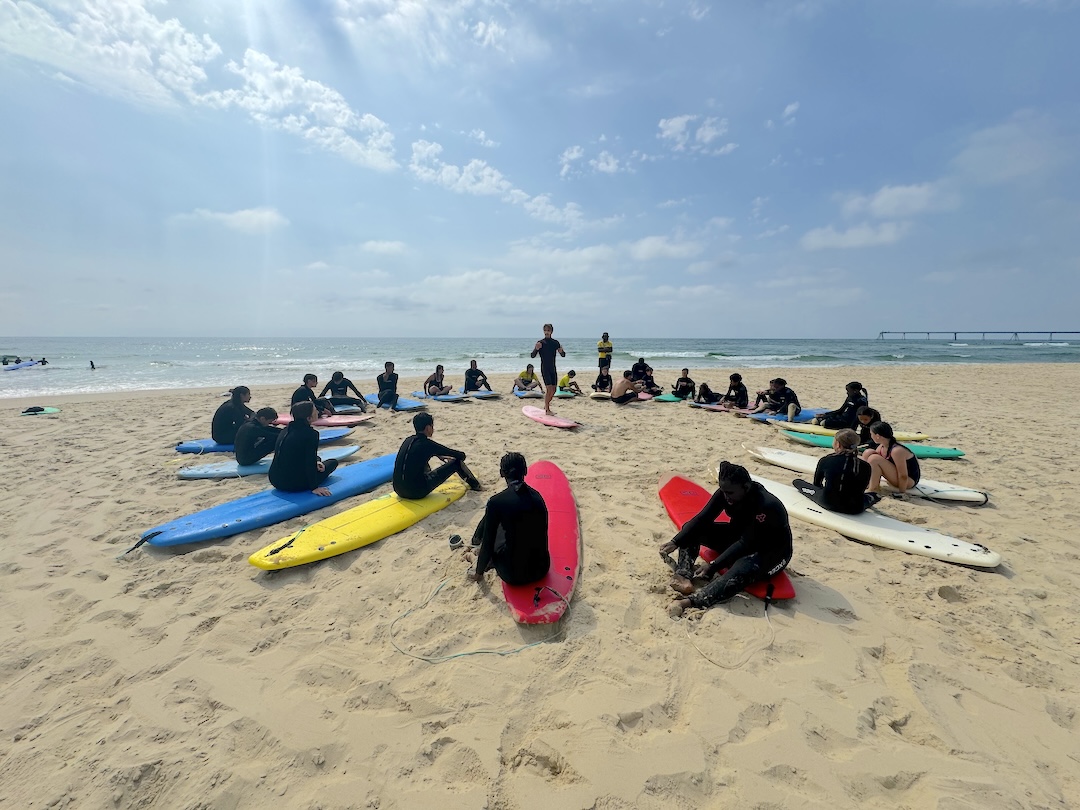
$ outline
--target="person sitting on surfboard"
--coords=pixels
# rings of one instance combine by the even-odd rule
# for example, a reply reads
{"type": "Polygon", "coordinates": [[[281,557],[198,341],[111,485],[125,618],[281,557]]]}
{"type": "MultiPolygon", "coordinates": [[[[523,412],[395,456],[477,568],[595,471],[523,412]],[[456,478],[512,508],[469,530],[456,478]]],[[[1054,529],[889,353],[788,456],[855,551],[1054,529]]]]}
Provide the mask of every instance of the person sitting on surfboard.
{"type": "Polygon", "coordinates": [[[654,396],[660,396],[664,391],[657,385],[653,376],[653,369],[647,365],[644,375],[637,381],[641,383],[641,390],[646,393],[650,394],[654,396]]]}
{"type": "Polygon", "coordinates": [[[439,396],[449,394],[451,390],[450,386],[445,384],[444,375],[444,366],[440,364],[436,366],[435,371],[425,380],[424,387],[425,393],[430,396],[439,396]]]}
{"type": "Polygon", "coordinates": [[[534,369],[534,365],[530,363],[518,376],[514,381],[514,390],[529,391],[538,387],[539,381],[534,369]]]}
{"type": "Polygon", "coordinates": [[[273,452],[282,430],[272,424],[278,417],[277,411],[271,407],[264,407],[255,413],[253,418],[244,423],[237,431],[234,443],[234,450],[237,464],[243,466],[256,464],[261,459],[273,452]]]}
{"type": "Polygon", "coordinates": [[[473,534],[472,545],[477,551],[476,567],[467,574],[471,580],[479,582],[487,571],[493,568],[501,580],[510,585],[525,585],[543,579],[551,566],[548,545],[548,511],[543,497],[524,481],[527,471],[526,459],[519,453],[511,452],[504,455],[500,461],[500,474],[506,482],[506,488],[488,500],[484,514],[473,534]]]}
{"type": "Polygon", "coordinates": [[[483,386],[488,392],[492,391],[491,386],[486,376],[482,371],[478,369],[476,360],[470,360],[470,367],[465,373],[465,377],[464,392],[479,391],[483,386]]]}
{"type": "Polygon", "coordinates": [[[303,401],[292,405],[290,412],[293,419],[283,431],[278,439],[268,475],[271,485],[276,489],[288,492],[300,492],[309,491],[318,496],[330,496],[332,491],[322,485],[338,466],[338,461],[334,459],[322,461],[318,455],[319,432],[311,425],[320,416],[313,401],[303,401]]]}
{"type": "Polygon", "coordinates": [[[871,438],[877,446],[865,451],[861,457],[871,465],[871,476],[868,487],[869,492],[877,492],[882,476],[893,487],[900,492],[904,492],[916,485],[920,480],[921,472],[918,460],[908,448],[896,441],[891,424],[884,422],[877,422],[870,426],[871,438]]]}
{"type": "Polygon", "coordinates": [[[645,361],[645,357],[639,357],[639,359],[631,368],[631,376],[634,382],[641,380],[645,375],[649,367],[645,361]]]}
{"type": "Polygon", "coordinates": [[[367,412],[367,403],[362,394],[349,378],[345,378],[343,371],[334,371],[331,379],[323,388],[320,397],[325,397],[328,392],[330,393],[329,402],[333,405],[352,405],[360,407],[362,412],[367,412]],[[356,399],[347,395],[350,388],[356,395],[356,399]]]}
{"type": "Polygon", "coordinates": [[[822,457],[817,463],[812,484],[802,479],[796,479],[791,483],[797,490],[825,509],[846,514],[858,514],[881,499],[877,495],[866,491],[871,475],[871,466],[858,456],[858,435],[852,429],[840,429],[833,438],[833,453],[822,457]]]}
{"type": "Polygon", "coordinates": [[[860,382],[854,381],[848,383],[845,389],[846,393],[846,398],[841,408],[821,414],[812,419],[812,424],[831,429],[853,429],[858,425],[857,413],[860,408],[868,405],[868,393],[860,382]]]}
{"type": "Polygon", "coordinates": [[[792,556],[792,535],[787,512],[782,503],[759,483],[753,481],[744,467],[723,460],[720,465],[717,490],[700,512],[684,524],[682,528],[671,540],[660,547],[660,552],[665,558],[674,551],[679,550],[676,574],[671,583],[672,588],[685,596],[669,605],[669,615],[679,618],[688,607],[706,608],[730,599],[749,585],[769,579],[787,566],[792,556]],[[719,555],[710,563],[695,564],[702,544],[716,551],[719,555]],[[708,581],[699,591],[694,591],[693,577],[703,578],[708,581]],[[731,522],[715,523],[721,512],[726,512],[731,522]]]}
{"type": "Polygon", "coordinates": [[[689,369],[685,368],[681,371],[681,375],[672,386],[672,393],[682,399],[693,399],[695,395],[697,386],[689,376],[689,369]]]}
{"type": "Polygon", "coordinates": [[[875,423],[884,421],[879,411],[867,405],[857,409],[857,419],[859,435],[859,442],[860,446],[872,448],[877,446],[871,437],[870,432],[870,427],[875,423]]]}
{"type": "Polygon", "coordinates": [[[255,412],[245,404],[250,401],[251,397],[250,389],[246,386],[237,386],[232,389],[230,399],[219,406],[214,415],[212,422],[211,435],[215,442],[228,445],[233,444],[239,427],[251,418],[255,412]]]}
{"type": "Polygon", "coordinates": [[[642,384],[631,379],[632,373],[630,370],[624,370],[622,378],[616,382],[612,392],[611,401],[620,405],[633,401],[637,401],[642,384]]]}
{"type": "Polygon", "coordinates": [[[558,391],[566,391],[578,395],[583,395],[583,392],[574,377],[576,377],[576,370],[571,370],[559,379],[558,386],[558,391]]]}
{"type": "Polygon", "coordinates": [[[606,392],[611,393],[613,382],[607,366],[602,366],[594,383],[591,388],[597,392],[606,392]]]}
{"type": "Polygon", "coordinates": [[[378,407],[382,407],[388,405],[392,412],[396,412],[398,399],[397,389],[398,375],[394,372],[395,364],[388,360],[384,365],[385,370],[383,374],[378,375],[377,379],[378,393],[378,407]]]}
{"type": "Polygon", "coordinates": [[[321,416],[329,416],[337,413],[329,400],[316,396],[313,389],[317,386],[318,380],[317,376],[313,374],[304,374],[302,385],[293,392],[291,399],[291,406],[301,402],[310,401],[315,405],[321,416]]]}
{"type": "Polygon", "coordinates": [[[779,414],[786,415],[789,421],[793,421],[802,409],[795,392],[787,386],[786,379],[778,377],[770,381],[770,387],[768,391],[758,392],[758,397],[754,407],[749,413],[757,413],[764,412],[770,414],[779,414]]]}
{"type": "Polygon", "coordinates": [[[748,391],[742,380],[741,374],[734,373],[729,376],[729,385],[726,393],[720,397],[719,404],[725,405],[733,408],[744,409],[748,407],[748,391]]]}
{"type": "Polygon", "coordinates": [[[392,482],[394,491],[403,499],[421,499],[429,494],[456,473],[475,491],[481,491],[480,483],[464,463],[466,456],[464,452],[451,449],[433,441],[434,419],[430,413],[418,413],[412,420],[415,434],[405,439],[399,449],[395,462],[392,482]],[[442,459],[445,463],[433,470],[429,470],[429,461],[433,458],[442,459]]]}

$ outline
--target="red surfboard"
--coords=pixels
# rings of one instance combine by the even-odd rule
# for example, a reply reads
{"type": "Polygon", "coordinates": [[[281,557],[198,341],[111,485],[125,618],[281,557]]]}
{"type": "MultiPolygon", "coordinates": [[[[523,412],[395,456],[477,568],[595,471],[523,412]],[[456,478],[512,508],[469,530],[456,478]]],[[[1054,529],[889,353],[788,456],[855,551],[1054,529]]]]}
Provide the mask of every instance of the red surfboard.
{"type": "MultiPolygon", "coordinates": [[[[351,427],[374,418],[374,414],[362,414],[360,415],[332,415],[328,417],[321,417],[313,422],[314,427],[351,427]]],[[[277,425],[286,425],[292,422],[293,418],[291,414],[285,414],[278,417],[273,423],[277,425]]]]}
{"type": "Polygon", "coordinates": [[[544,624],[557,622],[566,611],[580,573],[580,532],[576,505],[566,476],[554,462],[542,460],[529,465],[525,481],[540,493],[548,509],[548,542],[551,564],[547,575],[544,579],[528,585],[513,586],[502,583],[503,593],[515,621],[524,624],[544,624]]]}
{"type": "MultiPolygon", "coordinates": [[[[711,497],[711,493],[696,483],[683,477],[675,475],[660,481],[659,496],[673,522],[680,530],[686,522],[699,513],[711,497]]],[[[772,600],[781,600],[794,598],[796,594],[792,583],[785,571],[781,571],[769,580],[748,586],[745,591],[764,600],[769,584],[773,586],[772,600]]],[[[719,555],[711,549],[701,546],[701,558],[707,562],[711,562],[719,555]]],[[[729,522],[729,517],[722,511],[716,522],[721,523],[729,522]]]]}

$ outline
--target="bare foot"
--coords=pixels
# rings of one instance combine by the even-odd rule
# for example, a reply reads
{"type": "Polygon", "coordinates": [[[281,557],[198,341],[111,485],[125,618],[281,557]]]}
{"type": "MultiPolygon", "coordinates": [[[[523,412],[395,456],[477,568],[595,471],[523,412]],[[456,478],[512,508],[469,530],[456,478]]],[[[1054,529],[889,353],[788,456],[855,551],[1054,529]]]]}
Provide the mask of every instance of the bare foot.
{"type": "Polygon", "coordinates": [[[684,612],[687,608],[691,607],[691,602],[687,599],[679,599],[670,604],[667,610],[668,610],[668,615],[673,618],[679,618],[683,616],[684,612]]]}
{"type": "Polygon", "coordinates": [[[693,583],[688,579],[679,575],[674,576],[669,584],[671,588],[681,594],[686,595],[693,593],[694,589],[693,583]]]}

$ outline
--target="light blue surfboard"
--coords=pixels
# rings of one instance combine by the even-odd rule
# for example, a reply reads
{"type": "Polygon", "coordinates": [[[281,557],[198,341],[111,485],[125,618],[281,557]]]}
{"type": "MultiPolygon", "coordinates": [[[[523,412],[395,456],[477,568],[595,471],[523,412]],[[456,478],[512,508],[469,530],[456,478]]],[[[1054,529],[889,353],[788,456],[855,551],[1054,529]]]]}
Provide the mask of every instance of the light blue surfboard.
{"type": "MultiPolygon", "coordinates": [[[[426,408],[426,403],[404,397],[399,396],[397,404],[397,410],[404,411],[416,410],[426,408]]],[[[374,405],[378,405],[378,394],[368,394],[365,398],[368,403],[374,405]]],[[[389,405],[383,405],[382,408],[389,409],[389,405]]]]}
{"type": "MultiPolygon", "coordinates": [[[[793,421],[796,423],[806,423],[811,421],[816,416],[828,412],[828,408],[803,408],[793,421]]],[[[763,413],[749,415],[750,419],[762,422],[787,422],[789,421],[786,415],[770,415],[763,413]]]]}
{"type": "MultiPolygon", "coordinates": [[[[186,480],[235,478],[256,475],[264,475],[268,474],[273,455],[264,458],[254,464],[248,465],[240,465],[235,461],[225,461],[188,467],[178,470],[178,477],[186,480]]],[[[327,448],[319,451],[319,457],[324,460],[340,460],[356,453],[360,448],[354,444],[327,448]]]]}
{"type": "MultiPolygon", "coordinates": [[[[200,439],[183,442],[176,445],[175,450],[181,453],[191,453],[198,454],[220,452],[234,452],[234,444],[219,444],[212,439],[200,439]]],[[[319,430],[319,443],[322,444],[342,438],[352,433],[353,428],[330,428],[319,430]]]]}
{"type": "Polygon", "coordinates": [[[414,391],[411,395],[417,398],[445,402],[460,402],[467,401],[471,397],[465,394],[455,393],[431,396],[421,391],[414,391]]]}

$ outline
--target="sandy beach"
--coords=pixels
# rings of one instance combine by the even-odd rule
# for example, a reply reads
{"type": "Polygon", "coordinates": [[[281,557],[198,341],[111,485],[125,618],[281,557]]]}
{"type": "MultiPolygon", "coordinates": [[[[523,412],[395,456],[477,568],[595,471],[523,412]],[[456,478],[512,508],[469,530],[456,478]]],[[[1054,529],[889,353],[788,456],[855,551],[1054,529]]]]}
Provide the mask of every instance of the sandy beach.
{"type": "MultiPolygon", "coordinates": [[[[933,444],[961,447],[965,460],[922,462],[924,477],[989,490],[990,504],[981,508],[886,497],[879,512],[987,546],[1003,555],[998,569],[978,570],[866,545],[793,520],[795,600],[771,606],[745,597],[674,622],[665,611],[674,596],[657,548],[675,532],[656,494],[660,476],[677,471],[712,489],[717,461],[729,458],[774,481],[796,476],[748,459],[743,443],[821,454],[786,442],[770,427],[677,404],[556,401],[556,411],[583,424],[573,432],[543,427],[523,417],[508,375],[493,379],[502,400],[431,404],[438,441],[463,450],[489,492],[470,494],[400,535],[321,563],[269,574],[247,564],[251,552],[310,523],[389,491],[389,485],[296,520],[199,546],[126,551],[153,525],[266,488],[266,478],[182,482],[176,470],[197,460],[174,452],[177,441],[207,436],[221,389],[0,401],[0,470],[7,494],[0,506],[0,806],[14,808],[415,808],[513,810],[652,808],[1067,808],[1080,806],[1080,600],[1071,588],[1080,578],[1080,441],[1060,420],[1080,395],[1080,366],[1005,364],[741,370],[751,391],[783,375],[806,406],[839,407],[848,380],[859,380],[894,428],[929,432],[933,444]],[[469,563],[446,543],[451,534],[471,535],[488,494],[498,491],[497,460],[508,449],[559,463],[574,487],[583,537],[582,579],[566,619],[557,627],[520,628],[510,618],[492,573],[482,588],[466,579],[469,563]],[[398,652],[434,657],[534,644],[509,655],[465,655],[434,665],[398,652]],[[59,416],[19,417],[29,404],[61,407],[59,416]],[[1024,406],[1052,388],[1054,405],[1024,406]]],[[[412,430],[409,415],[381,412],[343,441],[362,445],[350,462],[393,452],[412,430]]],[[[252,405],[283,408],[293,387],[254,388],[252,405]]],[[[727,373],[691,371],[693,379],[723,389],[727,373]]],[[[667,388],[678,371],[656,373],[667,388]]]]}

